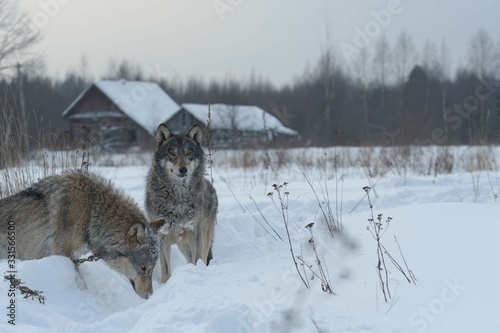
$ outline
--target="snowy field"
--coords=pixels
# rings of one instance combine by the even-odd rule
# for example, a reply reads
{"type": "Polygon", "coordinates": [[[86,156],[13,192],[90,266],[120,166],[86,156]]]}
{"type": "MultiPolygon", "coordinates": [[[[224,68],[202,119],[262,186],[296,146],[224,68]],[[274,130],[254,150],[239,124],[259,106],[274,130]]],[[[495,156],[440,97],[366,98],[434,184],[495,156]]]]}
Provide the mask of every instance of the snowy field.
{"type": "MultiPolygon", "coordinates": [[[[394,168],[376,175],[366,168],[331,167],[323,168],[314,165],[304,171],[319,197],[319,202],[297,165],[291,164],[270,172],[261,167],[242,169],[224,165],[215,167],[212,172],[219,199],[219,210],[213,250],[215,258],[209,266],[186,264],[179,251],[173,251],[174,273],[165,285],[159,284],[159,270],[154,274],[154,295],[146,301],[138,297],[126,279],[108,268],[103,262],[85,263],[80,267],[89,289],[80,291],[75,282],[76,275],[70,260],[63,257],[50,257],[38,260],[16,262],[17,275],[30,288],[44,291],[46,304],[16,296],[15,326],[8,324],[8,281],[0,281],[1,332],[249,332],[467,332],[500,333],[500,289],[495,284],[500,277],[500,266],[496,257],[500,251],[500,174],[498,170],[467,172],[465,166],[456,167],[451,174],[422,174],[394,168]],[[302,253],[307,263],[317,269],[309,241],[310,235],[305,226],[312,222],[315,244],[323,265],[327,270],[334,294],[323,292],[320,281],[307,273],[310,289],[306,288],[295,270],[282,217],[267,194],[272,191],[271,184],[288,182],[288,214],[291,242],[296,254],[302,253]],[[378,280],[376,243],[367,228],[371,214],[366,195],[362,188],[367,185],[372,187],[370,194],[374,214],[393,218],[382,237],[382,243],[400,264],[404,263],[394,238],[396,236],[409,269],[416,277],[416,284],[408,283],[402,274],[389,262],[388,267],[389,288],[392,298],[385,302],[378,280]],[[328,198],[335,217],[339,216],[344,227],[342,235],[331,237],[318,203],[327,206],[328,198]]],[[[143,207],[146,166],[105,167],[95,164],[91,170],[112,180],[143,207]]],[[[0,271],[7,271],[7,260],[0,260],[0,271]]],[[[298,158],[292,150],[286,157],[291,160],[298,158]]]]}

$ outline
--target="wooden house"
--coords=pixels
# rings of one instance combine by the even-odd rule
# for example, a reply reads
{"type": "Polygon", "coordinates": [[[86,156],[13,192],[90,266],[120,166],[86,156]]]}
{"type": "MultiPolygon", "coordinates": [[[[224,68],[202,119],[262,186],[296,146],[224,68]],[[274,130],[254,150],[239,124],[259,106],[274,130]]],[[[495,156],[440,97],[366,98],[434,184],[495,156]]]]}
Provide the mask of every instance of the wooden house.
{"type": "MultiPolygon", "coordinates": [[[[240,105],[210,104],[212,147],[217,148],[259,148],[270,144],[275,145],[292,140],[297,137],[297,132],[285,126],[273,115],[256,106],[248,105],[240,105]]],[[[185,103],[180,110],[167,120],[166,122],[170,129],[177,133],[186,133],[194,124],[198,124],[204,127],[207,125],[209,105],[203,104],[193,104],[185,103]]]]}
{"type": "Polygon", "coordinates": [[[171,98],[155,83],[149,82],[120,80],[116,81],[101,80],[92,84],[81,93],[62,114],[63,119],[69,120],[69,138],[79,146],[82,137],[87,137],[92,147],[103,150],[124,150],[134,147],[152,148],[156,145],[155,137],[156,129],[160,123],[169,119],[181,110],[180,106],[171,98]]]}

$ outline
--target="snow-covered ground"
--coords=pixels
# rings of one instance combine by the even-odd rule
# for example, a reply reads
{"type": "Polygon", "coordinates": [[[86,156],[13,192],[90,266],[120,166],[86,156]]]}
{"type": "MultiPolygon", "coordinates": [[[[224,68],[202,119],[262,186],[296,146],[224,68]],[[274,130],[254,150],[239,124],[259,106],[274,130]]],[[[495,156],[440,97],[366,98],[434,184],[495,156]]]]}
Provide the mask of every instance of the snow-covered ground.
{"type": "MultiPolygon", "coordinates": [[[[316,198],[309,184],[293,164],[276,172],[254,169],[214,168],[213,175],[219,198],[219,210],[214,243],[214,261],[208,266],[186,264],[179,251],[173,251],[175,269],[170,280],[165,285],[159,284],[159,271],[154,272],[154,295],[146,301],[138,297],[126,279],[108,268],[103,262],[85,263],[80,268],[89,288],[81,291],[75,282],[75,272],[69,258],[53,257],[16,263],[17,275],[30,288],[44,291],[47,300],[44,305],[35,300],[23,299],[17,291],[15,326],[8,324],[8,282],[0,280],[0,332],[300,332],[500,332],[500,290],[495,283],[500,277],[500,267],[495,257],[500,251],[500,171],[459,172],[447,175],[423,176],[390,172],[383,177],[366,178],[364,170],[328,169],[328,181],[324,181],[324,171],[318,168],[305,171],[323,204],[326,196],[325,183],[333,212],[341,214],[345,233],[334,238],[330,236],[316,198]],[[327,268],[334,294],[323,293],[318,277],[309,281],[311,289],[306,289],[295,270],[281,216],[267,193],[272,191],[271,184],[286,182],[289,193],[288,213],[291,242],[297,255],[302,252],[307,262],[315,267],[306,225],[312,222],[315,241],[323,266],[327,268]],[[416,285],[407,282],[397,269],[388,262],[391,298],[386,304],[378,283],[376,243],[367,229],[370,212],[368,201],[362,187],[372,186],[370,193],[375,216],[393,217],[381,241],[399,263],[404,265],[393,236],[396,235],[409,268],[417,278],[416,285]],[[284,241],[280,240],[263,219],[263,215],[284,241]]],[[[147,166],[119,167],[94,167],[93,171],[109,178],[142,205],[147,166]]],[[[8,270],[6,260],[0,260],[0,273],[8,270]]]]}

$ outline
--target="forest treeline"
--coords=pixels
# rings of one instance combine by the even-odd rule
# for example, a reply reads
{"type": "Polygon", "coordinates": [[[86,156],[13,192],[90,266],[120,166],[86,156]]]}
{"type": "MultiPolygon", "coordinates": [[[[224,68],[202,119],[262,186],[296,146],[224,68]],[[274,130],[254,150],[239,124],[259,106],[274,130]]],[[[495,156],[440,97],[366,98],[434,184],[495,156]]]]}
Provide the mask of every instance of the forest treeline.
{"type": "MultiPolygon", "coordinates": [[[[348,60],[332,46],[323,47],[317,60],[287,85],[278,88],[262,76],[252,75],[246,80],[231,78],[207,81],[196,77],[184,79],[153,76],[140,66],[126,60],[110,62],[108,69],[99,79],[147,80],[156,82],[178,103],[216,103],[257,105],[277,116],[284,124],[301,134],[297,144],[308,146],[367,145],[487,144],[500,142],[500,85],[499,81],[500,47],[486,31],[480,30],[469,41],[466,61],[451,72],[450,52],[445,43],[439,44],[427,40],[422,50],[417,50],[411,36],[404,31],[392,45],[383,36],[367,48],[360,49],[348,60]]],[[[84,69],[76,69],[59,80],[43,74],[22,75],[22,86],[16,76],[0,78],[0,125],[5,129],[6,124],[19,110],[19,88],[23,89],[24,101],[29,120],[29,133],[63,135],[67,125],[61,118],[62,111],[92,82],[84,69]]],[[[1,141],[7,139],[3,130],[1,141]]]]}

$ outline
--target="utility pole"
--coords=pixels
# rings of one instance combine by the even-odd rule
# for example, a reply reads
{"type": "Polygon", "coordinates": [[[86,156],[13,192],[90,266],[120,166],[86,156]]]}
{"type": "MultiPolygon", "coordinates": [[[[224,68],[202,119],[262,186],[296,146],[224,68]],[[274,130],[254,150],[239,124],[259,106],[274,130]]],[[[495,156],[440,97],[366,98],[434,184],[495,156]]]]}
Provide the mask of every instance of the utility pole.
{"type": "Polygon", "coordinates": [[[21,135],[21,145],[25,150],[27,154],[29,151],[28,124],[28,121],[26,113],[24,96],[23,89],[22,77],[21,68],[21,64],[17,63],[16,67],[17,69],[18,83],[19,105],[20,109],[21,135]],[[24,147],[22,144],[24,141],[24,147]]]}

